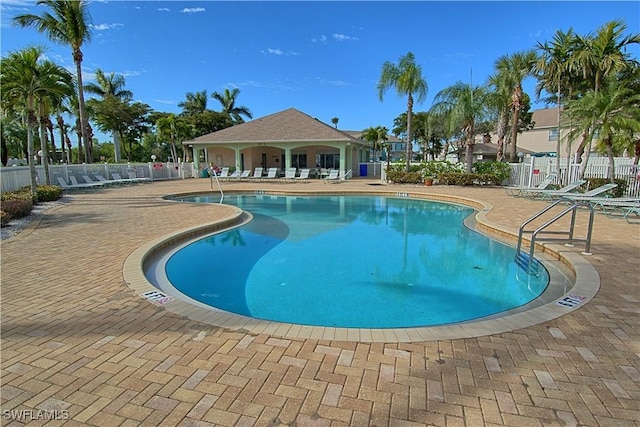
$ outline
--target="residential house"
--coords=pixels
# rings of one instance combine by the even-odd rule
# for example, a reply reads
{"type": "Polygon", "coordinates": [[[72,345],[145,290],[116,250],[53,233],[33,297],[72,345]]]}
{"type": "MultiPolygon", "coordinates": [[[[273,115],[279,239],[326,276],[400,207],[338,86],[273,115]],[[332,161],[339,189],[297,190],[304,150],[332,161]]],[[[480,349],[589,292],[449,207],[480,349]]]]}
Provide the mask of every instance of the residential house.
{"type": "Polygon", "coordinates": [[[358,164],[367,160],[368,147],[365,142],[316,119],[294,108],[286,110],[198,137],[192,140],[183,142],[185,146],[193,149],[193,156],[196,168],[201,168],[200,162],[211,163],[219,167],[231,167],[241,170],[252,170],[259,166],[265,169],[275,167],[283,170],[289,168],[316,168],[338,169],[344,173],[351,169],[357,176],[358,164]]]}

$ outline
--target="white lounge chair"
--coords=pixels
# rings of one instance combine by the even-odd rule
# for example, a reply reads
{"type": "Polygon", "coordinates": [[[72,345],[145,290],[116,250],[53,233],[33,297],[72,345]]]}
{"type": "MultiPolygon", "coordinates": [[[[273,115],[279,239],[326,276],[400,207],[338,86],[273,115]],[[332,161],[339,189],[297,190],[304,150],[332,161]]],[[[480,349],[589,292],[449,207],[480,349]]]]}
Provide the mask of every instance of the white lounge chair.
{"type": "Polygon", "coordinates": [[[571,201],[590,201],[595,197],[605,193],[608,191],[617,187],[617,184],[613,183],[609,183],[588,191],[584,193],[570,194],[561,194],[559,198],[565,199],[571,201]]]}
{"type": "Polygon", "coordinates": [[[277,178],[278,168],[269,168],[268,170],[267,177],[266,175],[265,179],[275,179],[277,178]]]}
{"type": "Polygon", "coordinates": [[[506,191],[508,195],[517,197],[522,196],[524,191],[528,191],[541,190],[547,189],[555,179],[557,174],[549,174],[546,178],[541,181],[536,187],[520,186],[509,186],[505,187],[505,191],[506,191]]]}
{"type": "Polygon", "coordinates": [[[132,181],[144,182],[152,180],[150,178],[142,177],[137,177],[136,173],[134,172],[127,172],[129,179],[132,181]]]}
{"type": "Polygon", "coordinates": [[[324,182],[340,182],[339,171],[340,170],[333,169],[331,171],[330,169],[328,176],[327,175],[324,179],[324,182]]]}
{"type": "Polygon", "coordinates": [[[556,190],[523,190],[521,195],[525,197],[531,197],[535,198],[539,197],[543,199],[552,198],[555,196],[560,196],[564,194],[568,194],[575,190],[579,187],[587,182],[586,180],[578,180],[561,188],[556,190]]]}
{"type": "Polygon", "coordinates": [[[105,183],[99,180],[97,181],[93,180],[87,175],[82,174],[81,177],[85,182],[87,184],[89,184],[93,186],[102,186],[106,185],[105,183]]]}
{"type": "Polygon", "coordinates": [[[294,179],[295,177],[296,172],[296,168],[294,167],[290,168],[288,168],[285,172],[285,179],[294,179]]]}
{"type": "Polygon", "coordinates": [[[72,187],[81,188],[90,188],[101,187],[105,184],[99,183],[101,182],[86,183],[82,183],[78,182],[76,177],[74,175],[70,175],[69,178],[72,187]]]}
{"type": "Polygon", "coordinates": [[[303,168],[305,169],[301,169],[300,175],[297,177],[294,178],[297,180],[308,180],[309,178],[310,169],[308,168],[303,168]]]}
{"type": "Polygon", "coordinates": [[[261,179],[262,177],[263,168],[261,167],[255,167],[253,175],[249,178],[254,179],[261,179]]]}

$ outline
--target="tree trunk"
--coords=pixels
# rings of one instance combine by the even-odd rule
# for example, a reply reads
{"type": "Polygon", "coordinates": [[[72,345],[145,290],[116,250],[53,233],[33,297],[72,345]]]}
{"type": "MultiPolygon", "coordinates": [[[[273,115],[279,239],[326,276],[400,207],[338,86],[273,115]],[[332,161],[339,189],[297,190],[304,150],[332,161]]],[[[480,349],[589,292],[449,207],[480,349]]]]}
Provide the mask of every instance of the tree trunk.
{"type": "Polygon", "coordinates": [[[46,125],[50,139],[51,143],[52,151],[51,155],[52,161],[55,164],[57,161],[57,151],[55,141],[55,137],[54,132],[53,125],[48,116],[47,118],[46,125]]]}
{"type": "Polygon", "coordinates": [[[80,125],[80,134],[85,146],[85,163],[92,163],[93,156],[92,155],[92,142],[88,135],[88,119],[86,115],[86,111],[84,95],[82,73],[81,66],[83,59],[82,52],[78,49],[73,51],[73,56],[76,67],[76,72],[78,88],[79,115],[80,125]]]}
{"type": "Polygon", "coordinates": [[[33,107],[33,100],[31,97],[27,102],[28,106],[27,113],[27,147],[29,164],[30,180],[30,188],[32,196],[34,202],[37,202],[37,178],[34,160],[35,150],[33,136],[33,129],[34,125],[37,125],[37,119],[33,107]]]}
{"type": "Polygon", "coordinates": [[[497,144],[498,146],[497,161],[503,161],[504,157],[505,140],[508,130],[508,116],[503,110],[499,116],[497,130],[497,144]]]}
{"type": "Polygon", "coordinates": [[[606,147],[607,155],[608,155],[610,168],[609,169],[609,175],[608,177],[611,183],[615,183],[615,164],[614,155],[611,136],[610,135],[605,138],[604,142],[606,147]]]}
{"type": "Polygon", "coordinates": [[[517,139],[519,119],[519,115],[521,106],[522,92],[522,88],[517,88],[514,93],[513,106],[512,120],[513,120],[511,133],[511,137],[512,143],[510,155],[510,162],[514,163],[517,162],[517,139]]]}
{"type": "Polygon", "coordinates": [[[407,114],[407,132],[406,163],[406,173],[410,172],[410,167],[412,158],[412,130],[411,128],[412,120],[413,97],[409,93],[407,107],[408,107],[407,114]]]}
{"type": "Polygon", "coordinates": [[[44,184],[50,185],[49,171],[48,152],[48,146],[46,126],[43,117],[44,104],[41,100],[39,104],[40,112],[40,130],[41,150],[42,154],[41,159],[44,171],[45,180],[44,184]]]}

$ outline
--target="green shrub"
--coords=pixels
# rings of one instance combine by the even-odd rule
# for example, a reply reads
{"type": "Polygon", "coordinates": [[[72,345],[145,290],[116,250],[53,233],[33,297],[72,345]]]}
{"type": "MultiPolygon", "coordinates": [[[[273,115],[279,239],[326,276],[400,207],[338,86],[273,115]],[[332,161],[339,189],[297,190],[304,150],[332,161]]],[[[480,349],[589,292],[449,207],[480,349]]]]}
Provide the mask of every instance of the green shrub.
{"type": "Polygon", "coordinates": [[[493,175],[495,178],[491,180],[495,185],[499,185],[510,177],[511,173],[511,166],[507,163],[503,162],[492,161],[488,162],[477,162],[473,164],[472,171],[478,174],[486,174],[493,175]]]}
{"type": "Polygon", "coordinates": [[[402,184],[406,183],[410,183],[415,184],[422,183],[424,179],[421,172],[409,172],[393,170],[395,168],[390,168],[387,174],[387,179],[392,182],[402,184]]]}
{"type": "Polygon", "coordinates": [[[439,184],[467,186],[471,185],[500,185],[503,180],[502,176],[488,173],[477,173],[455,172],[449,172],[439,175],[439,184]]]}
{"type": "Polygon", "coordinates": [[[37,187],[37,200],[40,202],[45,202],[56,201],[62,197],[62,188],[54,185],[43,185],[37,187]]]}

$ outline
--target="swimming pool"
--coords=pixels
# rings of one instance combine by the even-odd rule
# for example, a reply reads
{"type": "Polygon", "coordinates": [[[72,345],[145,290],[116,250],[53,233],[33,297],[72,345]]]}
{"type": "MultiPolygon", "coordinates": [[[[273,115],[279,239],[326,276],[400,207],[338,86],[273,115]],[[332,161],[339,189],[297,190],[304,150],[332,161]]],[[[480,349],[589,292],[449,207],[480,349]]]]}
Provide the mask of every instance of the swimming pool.
{"type": "MultiPolygon", "coordinates": [[[[451,324],[483,318],[522,306],[533,300],[545,290],[550,278],[544,268],[538,277],[524,274],[513,263],[514,249],[470,230],[462,223],[474,210],[459,205],[383,196],[282,196],[262,194],[225,195],[225,202],[253,213],[254,220],[242,227],[196,240],[177,248],[164,263],[166,276],[175,289],[202,303],[230,312],[255,318],[306,325],[317,325],[350,328],[399,328],[451,324]]],[[[189,196],[177,200],[206,203],[217,202],[220,196],[189,196]]]]}

